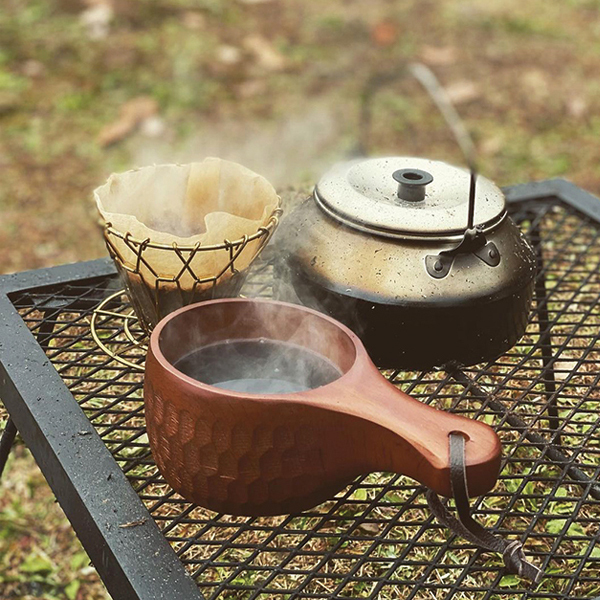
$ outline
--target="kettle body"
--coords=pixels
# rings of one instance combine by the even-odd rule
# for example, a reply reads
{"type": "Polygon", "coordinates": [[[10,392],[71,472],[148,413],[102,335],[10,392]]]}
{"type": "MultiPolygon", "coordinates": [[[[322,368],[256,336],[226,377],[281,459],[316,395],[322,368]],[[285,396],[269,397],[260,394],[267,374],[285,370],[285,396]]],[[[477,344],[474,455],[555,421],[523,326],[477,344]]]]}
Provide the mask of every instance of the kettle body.
{"type": "MultiPolygon", "coordinates": [[[[279,237],[283,242],[276,280],[280,299],[298,302],[326,313],[346,324],[361,338],[373,360],[379,367],[427,369],[453,362],[468,365],[496,358],[515,344],[525,331],[534,288],[535,268],[534,253],[520,230],[506,213],[504,196],[498,188],[486,180],[489,185],[482,185],[482,201],[488,203],[488,211],[474,212],[479,219],[472,228],[456,228],[456,224],[467,223],[467,203],[454,200],[456,184],[447,192],[450,200],[445,204],[443,186],[435,193],[442,198],[425,197],[418,202],[392,199],[392,205],[381,197],[361,212],[360,198],[356,198],[349,218],[325,202],[321,185],[283,221],[279,237]],[[379,210],[378,202],[382,213],[388,212],[390,229],[383,230],[381,218],[368,216],[379,210]],[[291,282],[293,298],[281,282],[291,282]]],[[[393,164],[414,164],[433,172],[435,182],[438,162],[411,158],[407,159],[386,159],[393,164]]],[[[340,185],[337,194],[355,192],[358,185],[352,182],[352,167],[346,168],[346,185],[340,185]]],[[[464,182],[469,175],[464,170],[442,164],[444,175],[457,173],[464,182]]],[[[377,184],[368,189],[363,182],[359,194],[368,195],[377,184]]]]}

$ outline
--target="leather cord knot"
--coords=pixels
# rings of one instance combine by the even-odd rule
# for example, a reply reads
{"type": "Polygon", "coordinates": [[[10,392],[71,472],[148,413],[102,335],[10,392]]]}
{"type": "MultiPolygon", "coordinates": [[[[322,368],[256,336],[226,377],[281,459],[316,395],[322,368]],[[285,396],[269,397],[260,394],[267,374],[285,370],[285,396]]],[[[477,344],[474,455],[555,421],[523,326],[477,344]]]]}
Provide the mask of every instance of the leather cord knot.
{"type": "Polygon", "coordinates": [[[525,556],[522,543],[518,540],[514,540],[507,544],[502,553],[504,563],[509,573],[513,573],[531,580],[535,583],[538,583],[544,573],[536,566],[528,562],[525,556]]]}
{"type": "Polygon", "coordinates": [[[508,572],[529,579],[536,585],[543,575],[543,571],[531,563],[527,561],[523,549],[523,545],[519,540],[507,541],[494,535],[472,519],[468,498],[466,471],[465,438],[459,433],[451,433],[449,438],[450,450],[450,475],[452,491],[459,519],[455,518],[432,490],[427,490],[426,496],[430,509],[440,523],[477,546],[487,550],[502,553],[504,563],[508,572]]]}
{"type": "Polygon", "coordinates": [[[514,540],[505,547],[502,554],[505,565],[509,572],[521,575],[523,568],[523,560],[525,560],[522,543],[518,540],[514,540]]]}

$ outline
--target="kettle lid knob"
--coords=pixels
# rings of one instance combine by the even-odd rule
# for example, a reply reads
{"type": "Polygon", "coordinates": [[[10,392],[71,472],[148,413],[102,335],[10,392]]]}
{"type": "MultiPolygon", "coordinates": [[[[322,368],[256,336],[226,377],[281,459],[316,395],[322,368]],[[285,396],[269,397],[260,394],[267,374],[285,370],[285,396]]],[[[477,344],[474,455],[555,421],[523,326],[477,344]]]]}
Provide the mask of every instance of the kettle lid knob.
{"type": "Polygon", "coordinates": [[[392,175],[393,179],[399,183],[398,192],[397,191],[398,198],[408,201],[415,202],[423,201],[425,197],[425,187],[433,181],[433,177],[429,172],[419,169],[404,168],[394,171],[392,175]]]}

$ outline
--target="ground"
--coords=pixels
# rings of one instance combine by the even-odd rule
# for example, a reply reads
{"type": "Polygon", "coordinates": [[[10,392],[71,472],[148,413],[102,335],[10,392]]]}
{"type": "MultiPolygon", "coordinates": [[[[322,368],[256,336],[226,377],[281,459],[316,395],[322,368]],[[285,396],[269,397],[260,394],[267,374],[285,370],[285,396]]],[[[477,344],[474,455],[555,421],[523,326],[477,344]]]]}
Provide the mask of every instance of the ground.
{"type": "MultiPolygon", "coordinates": [[[[371,127],[360,135],[359,100],[375,74],[400,73],[412,60],[429,64],[446,87],[476,142],[482,173],[501,184],[563,176],[595,193],[600,193],[600,2],[596,0],[469,0],[304,0],[3,0],[0,13],[0,274],[104,256],[105,252],[90,194],[111,172],[149,163],[190,161],[210,154],[234,159],[267,176],[279,189],[311,183],[330,164],[349,155],[361,141],[371,154],[421,155],[461,163],[461,154],[443,122],[418,84],[406,77],[384,86],[373,99],[371,127]]],[[[105,591],[26,449],[19,443],[8,466],[0,493],[0,598],[105,598],[105,591]]],[[[7,417],[0,407],[0,431],[7,417]]]]}

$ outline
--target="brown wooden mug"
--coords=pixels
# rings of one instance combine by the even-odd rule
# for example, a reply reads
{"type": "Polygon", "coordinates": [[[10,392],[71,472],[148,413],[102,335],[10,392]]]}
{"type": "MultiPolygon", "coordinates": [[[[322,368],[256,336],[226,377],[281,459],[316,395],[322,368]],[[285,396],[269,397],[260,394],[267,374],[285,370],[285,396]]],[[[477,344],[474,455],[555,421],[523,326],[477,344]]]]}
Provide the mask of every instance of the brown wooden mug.
{"type": "Polygon", "coordinates": [[[466,467],[469,492],[475,496],[489,491],[497,480],[502,446],[495,432],[486,424],[431,408],[400,391],[380,374],[355,333],[333,319],[309,308],[268,300],[220,299],[187,306],[165,317],[152,332],[147,359],[144,389],[148,435],[154,458],[166,481],[186,499],[212,510],[241,515],[270,515],[299,512],[327,500],[359,475],[374,471],[390,471],[410,476],[442,495],[451,496],[448,435],[459,431],[466,439],[466,467]],[[232,340],[266,340],[303,347],[335,365],[340,374],[328,384],[298,392],[265,394],[231,391],[192,378],[173,366],[199,348],[232,340]]]}

